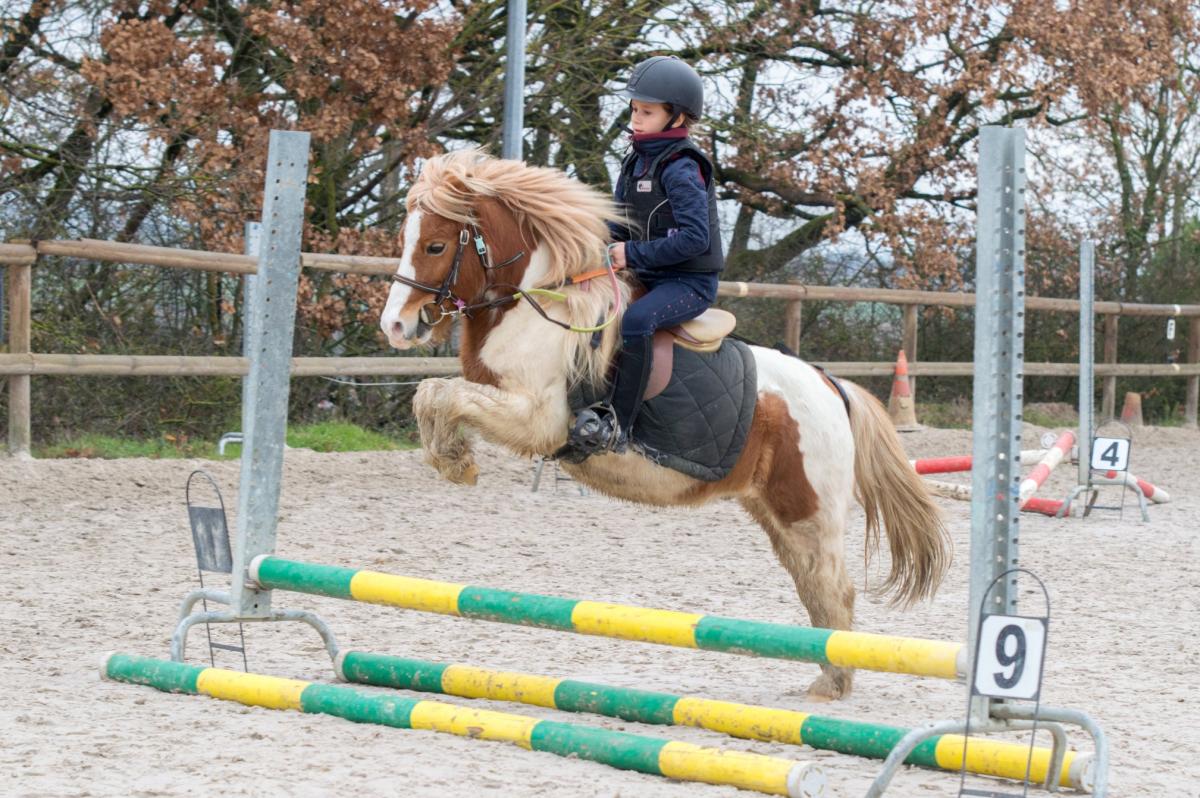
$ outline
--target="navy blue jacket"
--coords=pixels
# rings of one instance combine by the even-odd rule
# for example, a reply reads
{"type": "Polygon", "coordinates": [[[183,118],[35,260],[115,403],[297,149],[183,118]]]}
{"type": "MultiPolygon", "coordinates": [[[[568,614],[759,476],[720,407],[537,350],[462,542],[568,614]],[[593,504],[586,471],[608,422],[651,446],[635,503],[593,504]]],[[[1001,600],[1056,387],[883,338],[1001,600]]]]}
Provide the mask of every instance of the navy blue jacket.
{"type": "MultiPolygon", "coordinates": [[[[661,170],[661,182],[667,194],[676,225],[675,233],[666,237],[646,241],[633,238],[624,226],[610,223],[613,240],[626,242],[625,255],[627,265],[649,289],[661,280],[674,280],[688,284],[710,303],[716,300],[718,275],[670,269],[709,250],[710,236],[719,236],[719,231],[709,229],[709,207],[707,190],[699,164],[690,157],[682,156],[667,163],[661,170]]],[[[680,135],[671,130],[663,134],[644,134],[634,136],[632,146],[639,158],[634,175],[649,178],[645,173],[658,155],[679,140],[680,135]]],[[[618,179],[615,194],[616,201],[620,204],[625,196],[624,176],[618,179]]]]}

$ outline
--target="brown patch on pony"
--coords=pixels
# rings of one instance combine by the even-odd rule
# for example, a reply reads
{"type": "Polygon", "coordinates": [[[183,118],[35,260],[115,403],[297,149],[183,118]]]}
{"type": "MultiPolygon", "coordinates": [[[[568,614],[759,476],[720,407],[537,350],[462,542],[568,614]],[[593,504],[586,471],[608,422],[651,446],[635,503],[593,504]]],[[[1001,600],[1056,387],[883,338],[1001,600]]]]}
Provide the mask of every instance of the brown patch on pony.
{"type": "Polygon", "coordinates": [[[819,499],[805,472],[803,454],[800,449],[798,422],[791,418],[785,400],[776,395],[766,394],[759,399],[760,406],[765,402],[774,422],[772,438],[776,445],[772,453],[765,477],[764,498],[782,523],[790,524],[809,518],[815,514],[819,507],[819,499]]]}
{"type": "MultiPolygon", "coordinates": [[[[486,269],[472,238],[465,246],[457,280],[451,287],[452,294],[471,304],[511,295],[524,278],[536,246],[530,231],[518,223],[496,198],[481,198],[474,206],[477,228],[483,236],[492,264],[503,263],[521,251],[525,254],[501,268],[486,269]]],[[[469,319],[465,319],[459,357],[465,377],[471,382],[499,386],[499,378],[481,360],[479,354],[489,333],[517,303],[513,302],[477,312],[469,319]]],[[[414,272],[418,281],[435,286],[439,285],[450,270],[462,225],[440,216],[426,216],[423,220],[422,239],[447,239],[451,242],[441,256],[427,256],[422,245],[414,254],[414,272]],[[424,233],[427,226],[431,227],[431,235],[424,233]]],[[[416,293],[406,306],[423,305],[433,298],[427,294],[416,293]]],[[[447,331],[437,338],[445,341],[451,322],[444,320],[434,327],[446,325],[447,331]]]]}
{"type": "Polygon", "coordinates": [[[481,361],[479,354],[488,334],[497,322],[483,321],[478,318],[466,322],[460,345],[459,359],[462,366],[464,378],[470,382],[500,387],[499,377],[481,361]]]}
{"type": "Polygon", "coordinates": [[[751,493],[760,497],[774,515],[777,523],[790,524],[812,517],[819,509],[819,499],[805,473],[797,422],[791,418],[785,399],[773,393],[760,393],[750,431],[741,455],[730,474],[716,482],[698,484],[691,492],[690,498],[699,502],[718,496],[751,493]]]}
{"type": "MultiPolygon", "coordinates": [[[[493,263],[502,263],[523,250],[525,254],[509,265],[485,273],[472,242],[468,244],[469,252],[464,256],[472,262],[469,276],[465,275],[467,263],[460,272],[461,296],[470,297],[469,302],[497,299],[506,294],[512,294],[524,278],[536,246],[531,232],[517,221],[495,198],[483,198],[475,206],[480,231],[484,237],[493,263]],[[488,283],[494,286],[509,286],[510,289],[489,289],[484,293],[488,283]]],[[[465,319],[459,354],[464,376],[468,381],[499,387],[499,377],[481,361],[480,353],[490,333],[518,303],[512,302],[475,314],[471,319],[465,319]]]]}

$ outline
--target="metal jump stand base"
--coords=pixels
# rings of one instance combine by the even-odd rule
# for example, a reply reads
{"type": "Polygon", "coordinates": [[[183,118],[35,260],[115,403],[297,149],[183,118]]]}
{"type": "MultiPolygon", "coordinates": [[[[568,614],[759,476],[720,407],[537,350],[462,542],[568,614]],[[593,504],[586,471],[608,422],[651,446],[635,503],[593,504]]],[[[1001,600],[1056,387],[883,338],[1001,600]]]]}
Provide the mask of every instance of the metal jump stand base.
{"type": "Polygon", "coordinates": [[[209,589],[191,591],[183,600],[177,625],[171,639],[170,656],[173,661],[184,662],[187,636],[191,628],[197,624],[296,621],[305,623],[315,629],[320,636],[332,662],[336,664],[339,648],[335,637],[327,624],[317,615],[308,611],[290,610],[272,610],[268,615],[243,617],[231,611],[193,613],[194,606],[204,599],[229,606],[232,598],[228,592],[209,589]]]}
{"type": "MultiPolygon", "coordinates": [[[[973,725],[969,731],[984,734],[1029,730],[1035,728],[1048,730],[1053,738],[1052,753],[1044,788],[1052,793],[1056,791],[1067,749],[1067,740],[1063,724],[1078,726],[1092,737],[1094,745],[1094,756],[1087,765],[1095,776],[1091,791],[1096,798],[1104,798],[1107,787],[1107,741],[1101,728],[1085,713],[1075,710],[1050,707],[1026,707],[1010,704],[992,703],[991,708],[991,721],[985,726],[973,725]]],[[[960,720],[938,722],[913,729],[898,742],[888,755],[881,770],[866,794],[866,798],[881,798],[898,770],[917,747],[926,740],[941,734],[964,734],[967,730],[967,722],[960,720]]],[[[1086,784],[1088,780],[1085,776],[1081,781],[1086,784]]],[[[981,791],[970,794],[985,795],[981,791]]]]}
{"type": "MultiPolygon", "coordinates": [[[[1102,487],[1114,487],[1110,485],[1099,485],[1091,483],[1076,486],[1073,490],[1064,500],[1056,516],[1060,518],[1069,516],[1072,504],[1080,494],[1092,492],[1092,497],[1085,505],[1081,517],[1087,517],[1093,509],[1121,509],[1120,507],[1104,506],[1095,505],[1096,495],[1095,491],[1102,487]]],[[[1149,505],[1143,492],[1135,486],[1127,484],[1119,487],[1134,492],[1137,498],[1142,520],[1144,522],[1150,522],[1149,505]]]]}
{"type": "MultiPolygon", "coordinates": [[[[534,474],[532,483],[531,492],[538,492],[547,460],[547,458],[538,457],[535,467],[534,474]]],[[[560,474],[557,460],[553,460],[552,464],[554,471],[554,489],[557,490],[558,483],[563,482],[575,482],[570,476],[564,476],[560,474]]],[[[580,496],[588,496],[587,488],[581,484],[577,484],[580,496]]]]}
{"type": "Polygon", "coordinates": [[[269,594],[246,582],[247,565],[254,556],[274,551],[284,451],[293,337],[295,326],[295,300],[301,264],[301,245],[310,143],[310,133],[274,130],[270,132],[262,220],[255,243],[254,227],[247,227],[247,253],[258,252],[255,280],[248,281],[245,347],[250,369],[243,384],[242,443],[237,538],[227,569],[233,581],[229,592],[202,589],[186,595],[171,642],[171,659],[183,660],[189,630],[197,624],[299,621],[316,629],[334,662],[339,648],[327,624],[312,612],[269,609],[269,594]],[[231,607],[225,611],[192,613],[196,603],[207,599],[231,607]]]}
{"type": "Polygon", "coordinates": [[[244,435],[240,432],[227,432],[221,436],[218,442],[218,452],[222,457],[225,453],[225,447],[230,444],[244,445],[244,435]]]}

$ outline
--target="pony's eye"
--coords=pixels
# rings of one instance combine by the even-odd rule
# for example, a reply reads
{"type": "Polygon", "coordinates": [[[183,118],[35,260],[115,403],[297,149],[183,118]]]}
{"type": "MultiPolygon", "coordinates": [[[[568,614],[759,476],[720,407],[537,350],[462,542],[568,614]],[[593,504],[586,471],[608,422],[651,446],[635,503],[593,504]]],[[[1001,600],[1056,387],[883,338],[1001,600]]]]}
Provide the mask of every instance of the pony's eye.
{"type": "Polygon", "coordinates": [[[438,242],[427,244],[426,250],[427,254],[434,255],[439,255],[445,251],[445,244],[438,242]]]}

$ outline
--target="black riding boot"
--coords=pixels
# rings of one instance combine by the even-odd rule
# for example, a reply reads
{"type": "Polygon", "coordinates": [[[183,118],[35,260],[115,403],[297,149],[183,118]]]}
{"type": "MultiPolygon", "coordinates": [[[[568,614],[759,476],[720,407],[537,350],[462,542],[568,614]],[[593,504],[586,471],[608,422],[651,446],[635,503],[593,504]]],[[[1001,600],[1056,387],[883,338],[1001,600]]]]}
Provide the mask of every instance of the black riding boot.
{"type": "Polygon", "coordinates": [[[591,455],[604,451],[624,452],[627,448],[633,426],[639,413],[651,371],[653,352],[653,335],[624,338],[610,402],[600,402],[578,411],[570,431],[567,443],[554,455],[559,459],[571,463],[580,463],[591,455]]]}
{"type": "Polygon", "coordinates": [[[653,354],[653,335],[623,338],[621,357],[612,398],[612,406],[616,415],[618,437],[613,446],[622,452],[628,443],[634,425],[642,405],[652,366],[653,354]]]}

